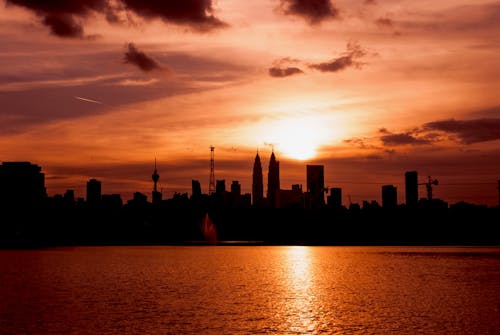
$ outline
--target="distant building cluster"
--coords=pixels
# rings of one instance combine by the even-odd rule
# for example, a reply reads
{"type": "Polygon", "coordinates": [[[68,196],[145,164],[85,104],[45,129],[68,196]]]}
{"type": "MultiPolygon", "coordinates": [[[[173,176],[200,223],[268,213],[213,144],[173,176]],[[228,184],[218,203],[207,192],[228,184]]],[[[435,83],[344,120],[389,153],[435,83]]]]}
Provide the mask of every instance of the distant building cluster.
{"type": "MultiPolygon", "coordinates": [[[[260,157],[257,152],[254,160],[252,177],[252,193],[242,194],[240,181],[233,180],[228,191],[225,179],[215,180],[214,173],[214,148],[211,146],[211,166],[209,194],[203,194],[199,180],[192,180],[192,191],[190,199],[187,193],[183,194],[175,193],[172,199],[163,199],[162,194],[158,189],[159,175],[155,160],[154,170],[152,176],[153,185],[150,203],[146,195],[139,192],[134,193],[133,198],[127,202],[127,205],[139,207],[150,206],[157,206],[163,203],[184,203],[191,200],[197,204],[205,204],[231,208],[295,208],[316,209],[325,207],[334,208],[343,208],[342,195],[342,189],[337,187],[325,187],[325,173],[323,165],[306,165],[306,190],[299,184],[293,184],[290,189],[282,189],[280,183],[280,163],[277,159],[274,150],[271,154],[268,167],[266,196],[264,196],[264,182],[263,169],[260,157]]],[[[86,198],[75,198],[74,190],[68,190],[63,194],[56,195],[51,198],[47,197],[45,178],[40,166],[26,162],[3,162],[0,166],[0,205],[12,208],[38,208],[51,201],[69,206],[83,206],[89,208],[104,206],[110,208],[118,208],[124,205],[120,194],[102,194],[101,181],[93,178],[88,180],[86,186],[86,198]]],[[[433,186],[438,185],[438,181],[430,177],[424,182],[419,183],[417,171],[407,171],[405,175],[405,207],[410,208],[431,204],[438,207],[445,207],[449,205],[441,200],[433,198],[433,186]],[[419,199],[419,186],[425,186],[427,193],[427,197],[419,199]]],[[[383,185],[381,189],[382,201],[381,207],[391,209],[398,207],[397,187],[393,185],[383,185]]],[[[380,207],[377,202],[363,201],[363,208],[380,207]]],[[[349,209],[354,210],[361,208],[359,204],[349,203],[349,209]]],[[[498,185],[499,201],[500,205],[500,179],[498,185]]]]}

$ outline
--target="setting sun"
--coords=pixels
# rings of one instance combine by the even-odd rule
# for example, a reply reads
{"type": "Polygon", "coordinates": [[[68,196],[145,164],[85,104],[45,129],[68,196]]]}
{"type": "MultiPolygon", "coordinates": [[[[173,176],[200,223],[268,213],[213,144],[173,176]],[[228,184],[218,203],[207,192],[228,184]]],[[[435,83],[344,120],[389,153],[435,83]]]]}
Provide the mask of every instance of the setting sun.
{"type": "Polygon", "coordinates": [[[316,156],[318,147],[327,143],[329,139],[326,125],[321,119],[308,117],[292,117],[273,121],[262,129],[262,138],[266,138],[266,143],[274,146],[275,150],[288,157],[299,160],[306,160],[316,156]]]}

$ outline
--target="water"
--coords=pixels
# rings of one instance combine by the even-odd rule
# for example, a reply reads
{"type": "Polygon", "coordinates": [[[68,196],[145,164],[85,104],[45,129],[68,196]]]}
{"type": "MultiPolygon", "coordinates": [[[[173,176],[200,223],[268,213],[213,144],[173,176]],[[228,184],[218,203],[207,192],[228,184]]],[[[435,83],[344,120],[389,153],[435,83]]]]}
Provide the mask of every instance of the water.
{"type": "Polygon", "coordinates": [[[472,248],[326,247],[255,247],[208,246],[204,247],[91,247],[21,251],[0,251],[0,334],[202,334],[305,333],[372,334],[500,334],[500,249],[472,248]]]}

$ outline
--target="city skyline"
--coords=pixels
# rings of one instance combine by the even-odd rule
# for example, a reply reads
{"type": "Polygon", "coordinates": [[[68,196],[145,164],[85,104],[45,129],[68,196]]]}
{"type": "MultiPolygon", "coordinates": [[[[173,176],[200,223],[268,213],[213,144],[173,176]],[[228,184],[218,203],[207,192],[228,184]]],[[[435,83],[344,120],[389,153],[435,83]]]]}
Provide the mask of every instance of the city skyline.
{"type": "MultiPolygon", "coordinates": [[[[6,0],[0,2],[0,161],[30,161],[43,167],[48,195],[61,194],[70,187],[79,196],[84,196],[86,183],[91,177],[102,181],[103,193],[119,193],[130,199],[134,190],[150,195],[153,158],[158,158],[159,187],[166,197],[190,191],[192,178],[200,181],[203,192],[207,193],[210,169],[209,146],[215,146],[215,179],[240,180],[242,193],[252,193],[252,158],[258,148],[266,172],[273,149],[279,162],[281,188],[290,189],[293,184],[307,185],[305,165],[324,165],[326,186],[341,188],[343,201],[381,200],[381,186],[395,185],[399,204],[404,202],[404,171],[418,171],[421,184],[430,176],[439,180],[434,195],[451,203],[462,201],[493,206],[498,203],[497,181],[500,177],[500,102],[499,91],[500,1],[394,1],[317,1],[314,9],[307,0],[264,0],[245,2],[228,0],[136,4],[131,1],[73,1],[67,3],[6,0]]],[[[264,195],[268,184],[264,179],[264,195]]]]}
{"type": "MultiPolygon", "coordinates": [[[[440,185],[439,180],[431,177],[418,177],[418,171],[405,171],[404,176],[404,184],[403,191],[397,192],[398,185],[391,184],[373,183],[381,185],[379,198],[354,201],[348,189],[346,196],[342,196],[342,188],[338,187],[325,185],[325,165],[306,165],[306,184],[292,184],[288,187],[280,187],[280,178],[279,161],[272,150],[267,175],[267,186],[264,191],[262,167],[259,152],[255,157],[253,166],[251,192],[242,192],[242,186],[239,180],[228,180],[229,190],[226,186],[226,178],[215,178],[215,188],[212,193],[210,189],[214,176],[212,168],[207,192],[203,192],[200,181],[192,178],[190,191],[182,192],[173,191],[171,198],[157,186],[160,176],[158,172],[156,158],[154,162],[154,169],[150,179],[152,183],[150,192],[141,192],[137,190],[130,190],[124,193],[107,193],[102,191],[102,181],[92,177],[86,181],[85,197],[78,195],[73,188],[68,188],[63,192],[50,195],[45,186],[46,178],[42,167],[31,162],[1,162],[0,167],[0,176],[2,180],[1,190],[4,203],[22,204],[30,199],[39,199],[34,202],[41,201],[47,197],[83,201],[93,206],[102,201],[105,197],[119,199],[120,203],[128,199],[132,201],[139,198],[144,202],[148,201],[154,205],[158,205],[164,200],[172,200],[179,196],[197,200],[201,196],[214,196],[219,197],[226,193],[239,199],[236,203],[257,208],[286,208],[298,206],[304,208],[315,209],[327,206],[332,208],[358,206],[379,206],[393,209],[400,204],[410,209],[425,205],[426,201],[438,200],[436,204],[448,206],[468,202],[463,199],[449,204],[448,200],[433,196],[436,186],[440,185]],[[132,195],[126,199],[128,194],[132,195]],[[403,201],[399,200],[404,197],[403,201]]],[[[500,206],[500,179],[496,181],[497,203],[489,206],[494,207],[500,206]]],[[[211,166],[213,166],[215,148],[211,145],[211,166]]],[[[474,205],[488,205],[480,203],[470,203],[474,205]]]]}

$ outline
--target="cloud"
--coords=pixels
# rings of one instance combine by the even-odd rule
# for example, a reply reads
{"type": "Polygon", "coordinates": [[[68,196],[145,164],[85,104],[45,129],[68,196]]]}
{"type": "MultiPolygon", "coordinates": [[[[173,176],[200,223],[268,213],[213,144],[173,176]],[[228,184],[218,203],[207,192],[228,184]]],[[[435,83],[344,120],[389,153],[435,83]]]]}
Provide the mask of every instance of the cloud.
{"type": "Polygon", "coordinates": [[[81,20],[89,16],[92,11],[103,11],[107,6],[107,1],[103,0],[69,1],[49,1],[27,0],[6,0],[7,5],[11,4],[24,7],[34,12],[42,19],[42,23],[50,28],[52,34],[60,37],[73,38],[84,38],[84,31],[81,20]]]}
{"type": "Polygon", "coordinates": [[[289,57],[279,59],[275,60],[272,65],[268,70],[269,76],[274,77],[281,78],[304,73],[300,68],[295,65],[302,63],[301,60],[289,57]]]}
{"type": "Polygon", "coordinates": [[[205,31],[228,26],[227,24],[214,16],[214,12],[212,0],[184,0],[180,1],[134,0],[121,0],[126,8],[145,18],[159,18],[165,21],[181,25],[186,25],[200,31],[205,31]]]}
{"type": "Polygon", "coordinates": [[[325,20],[337,18],[339,13],[338,9],[334,6],[330,0],[281,0],[280,4],[279,9],[283,14],[288,15],[292,15],[299,16],[307,20],[311,25],[318,24],[325,20]]]}
{"type": "Polygon", "coordinates": [[[296,67],[290,67],[282,68],[276,67],[272,67],[270,68],[269,69],[269,75],[273,77],[286,77],[298,74],[302,74],[303,72],[302,70],[296,67]]]}
{"type": "MultiPolygon", "coordinates": [[[[386,146],[415,145],[435,144],[435,143],[448,141],[457,142],[464,144],[471,144],[490,141],[500,140],[500,118],[478,118],[467,120],[458,120],[452,119],[429,122],[406,132],[393,133],[384,128],[379,129],[380,136],[379,140],[386,146]]],[[[346,143],[355,144],[359,144],[352,141],[346,141],[346,143]]]]}
{"type": "Polygon", "coordinates": [[[371,139],[366,137],[362,138],[358,137],[354,137],[354,138],[345,139],[343,142],[347,144],[355,146],[359,148],[360,149],[381,149],[371,143],[371,139]]]}
{"type": "Polygon", "coordinates": [[[424,124],[423,128],[426,130],[430,130],[439,131],[456,136],[459,141],[465,144],[471,144],[481,142],[500,140],[500,119],[496,118],[480,118],[482,119],[464,120],[457,120],[453,119],[431,122],[424,124]]]}
{"type": "Polygon", "coordinates": [[[341,57],[335,58],[327,62],[318,63],[309,65],[309,67],[318,70],[322,72],[336,72],[347,68],[353,66],[358,68],[364,64],[356,60],[363,57],[366,55],[366,51],[362,49],[360,45],[356,43],[348,43],[347,47],[347,51],[343,53],[341,57]]]}
{"type": "Polygon", "coordinates": [[[375,5],[377,4],[376,0],[365,0],[364,3],[366,5],[375,5]]]}
{"type": "Polygon", "coordinates": [[[386,147],[387,146],[412,145],[417,145],[430,144],[431,141],[422,138],[418,138],[411,134],[412,133],[406,132],[408,133],[400,133],[381,135],[380,139],[386,147]]]}
{"type": "Polygon", "coordinates": [[[197,31],[207,31],[228,26],[227,24],[214,16],[214,11],[211,0],[167,1],[145,0],[83,0],[61,1],[17,0],[6,0],[7,5],[16,5],[32,11],[40,18],[42,23],[50,28],[52,34],[59,37],[76,38],[93,37],[85,35],[84,28],[85,21],[95,13],[99,13],[105,16],[106,20],[111,23],[119,23],[130,19],[130,12],[147,19],[160,19],[168,23],[187,26],[197,31]],[[121,17],[127,18],[122,21],[121,17]]]}
{"type": "Polygon", "coordinates": [[[155,61],[155,60],[148,56],[143,52],[137,49],[133,43],[128,43],[127,48],[128,49],[125,53],[124,58],[124,63],[129,63],[135,65],[140,69],[145,72],[150,72],[150,71],[162,69],[159,63],[155,61]]]}
{"type": "Polygon", "coordinates": [[[391,28],[394,26],[394,22],[391,19],[387,18],[382,18],[382,17],[375,20],[375,24],[380,28],[391,28]]]}

